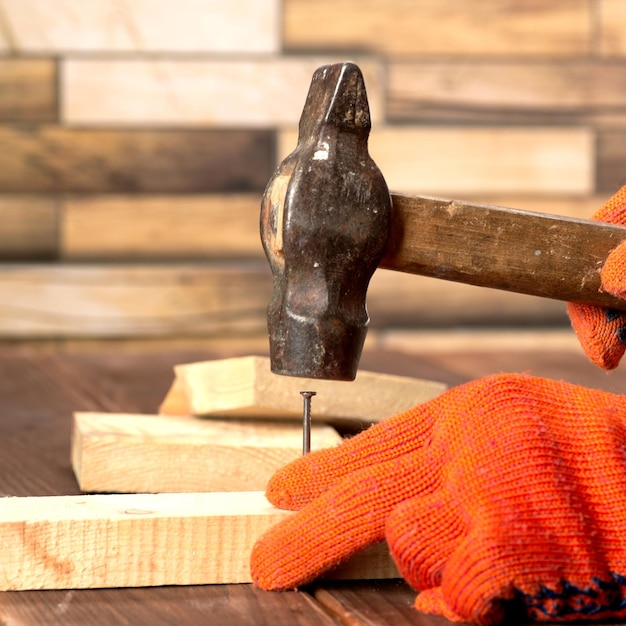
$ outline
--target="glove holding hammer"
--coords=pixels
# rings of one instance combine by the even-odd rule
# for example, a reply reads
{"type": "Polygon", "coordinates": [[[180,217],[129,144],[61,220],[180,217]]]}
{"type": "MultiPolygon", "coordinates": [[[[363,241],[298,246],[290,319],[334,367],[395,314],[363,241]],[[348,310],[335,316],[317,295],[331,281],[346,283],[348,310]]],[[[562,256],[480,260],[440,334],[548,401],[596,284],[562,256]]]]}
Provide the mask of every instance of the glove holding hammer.
{"type": "MultiPolygon", "coordinates": [[[[528,375],[500,374],[479,379],[452,389],[433,400],[381,422],[334,448],[310,453],[278,471],[267,486],[267,497],[277,507],[299,511],[267,532],[255,545],[251,559],[252,580],[264,590],[290,589],[308,583],[371,543],[386,540],[401,575],[417,590],[416,609],[470,623],[495,625],[513,614],[541,621],[626,618],[626,397],[528,375]]],[[[588,357],[606,370],[617,366],[625,350],[626,314],[614,308],[579,302],[568,304],[569,316],[588,357]]],[[[626,243],[615,246],[601,266],[601,289],[618,303],[626,297],[626,243]]],[[[594,217],[602,221],[626,226],[626,187],[619,191],[594,217]]],[[[278,363],[285,353],[283,341],[275,355],[278,363]]],[[[275,294],[270,310],[279,300],[275,294]]]]}

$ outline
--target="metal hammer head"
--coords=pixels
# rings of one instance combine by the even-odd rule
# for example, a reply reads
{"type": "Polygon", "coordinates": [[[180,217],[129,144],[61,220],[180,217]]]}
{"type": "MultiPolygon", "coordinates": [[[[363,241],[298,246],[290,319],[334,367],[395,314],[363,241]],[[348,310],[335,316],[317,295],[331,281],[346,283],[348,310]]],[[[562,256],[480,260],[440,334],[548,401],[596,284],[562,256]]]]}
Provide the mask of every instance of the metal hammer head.
{"type": "Polygon", "coordinates": [[[355,377],[369,321],[365,303],[368,284],[385,251],[391,227],[391,202],[388,188],[380,171],[369,155],[367,143],[371,125],[368,102],[362,74],[356,64],[344,63],[321,67],[314,73],[299,125],[299,136],[296,148],[280,165],[266,188],[261,207],[261,239],[274,276],[273,295],[267,310],[272,371],[279,374],[350,381],[355,377]]]}

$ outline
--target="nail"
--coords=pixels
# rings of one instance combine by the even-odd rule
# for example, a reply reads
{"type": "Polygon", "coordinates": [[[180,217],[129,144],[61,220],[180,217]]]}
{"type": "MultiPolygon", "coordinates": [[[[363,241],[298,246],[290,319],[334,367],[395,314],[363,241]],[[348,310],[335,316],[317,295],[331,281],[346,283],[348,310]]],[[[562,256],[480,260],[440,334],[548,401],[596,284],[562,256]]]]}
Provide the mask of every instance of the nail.
{"type": "Polygon", "coordinates": [[[316,395],[316,391],[301,391],[300,393],[304,400],[303,401],[303,455],[306,455],[310,451],[311,437],[311,398],[316,395]]]}

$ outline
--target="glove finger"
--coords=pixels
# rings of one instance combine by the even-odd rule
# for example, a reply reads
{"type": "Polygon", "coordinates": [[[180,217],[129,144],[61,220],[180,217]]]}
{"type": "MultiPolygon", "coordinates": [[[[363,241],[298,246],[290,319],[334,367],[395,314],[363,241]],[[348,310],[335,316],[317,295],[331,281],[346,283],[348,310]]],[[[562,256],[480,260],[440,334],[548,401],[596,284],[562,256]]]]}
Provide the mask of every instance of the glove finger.
{"type": "Polygon", "coordinates": [[[626,315],[618,311],[591,305],[568,303],[567,308],[570,319],[579,341],[586,355],[595,365],[607,370],[613,369],[618,366],[626,348],[622,341],[626,341],[626,315]]]}
{"type": "Polygon", "coordinates": [[[446,488],[429,494],[422,494],[402,502],[392,512],[387,521],[385,535],[398,569],[410,585],[419,590],[430,589],[441,585],[442,574],[448,559],[466,535],[466,526],[459,512],[459,507],[452,499],[446,488]]]}
{"type": "Polygon", "coordinates": [[[402,500],[433,489],[438,479],[438,468],[420,453],[414,453],[364,468],[352,474],[297,512],[273,527],[256,542],[251,555],[251,570],[253,581],[262,589],[289,589],[309,582],[345,560],[366,546],[383,539],[385,521],[391,510],[402,500]]]}
{"type": "Polygon", "coordinates": [[[440,615],[453,622],[463,622],[465,619],[453,612],[444,599],[441,587],[436,587],[424,590],[419,593],[414,604],[415,609],[422,612],[431,614],[440,615]]]}
{"type": "Polygon", "coordinates": [[[626,299],[626,242],[622,242],[613,250],[609,254],[601,270],[601,276],[603,289],[619,298],[626,299]]]}
{"type": "Polygon", "coordinates": [[[618,190],[592,217],[593,220],[619,225],[626,225],[626,185],[618,190]]]}
{"type": "Polygon", "coordinates": [[[266,496],[271,503],[280,508],[292,510],[300,509],[336,484],[344,477],[357,470],[395,458],[417,450],[428,440],[433,423],[445,407],[445,393],[440,397],[384,420],[333,448],[312,452],[296,460],[277,471],[270,480],[266,489],[266,496]]]}

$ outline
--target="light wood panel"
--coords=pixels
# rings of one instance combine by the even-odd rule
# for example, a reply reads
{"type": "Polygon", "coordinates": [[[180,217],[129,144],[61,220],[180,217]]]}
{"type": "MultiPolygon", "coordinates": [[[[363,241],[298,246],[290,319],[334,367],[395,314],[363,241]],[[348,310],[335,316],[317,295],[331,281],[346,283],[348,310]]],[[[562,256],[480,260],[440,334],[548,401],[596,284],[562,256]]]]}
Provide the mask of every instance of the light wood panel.
{"type": "MultiPolygon", "coordinates": [[[[91,265],[87,264],[57,265],[5,265],[0,273],[0,337],[5,339],[46,338],[95,338],[218,337],[264,333],[266,329],[266,309],[271,293],[271,276],[266,263],[244,263],[141,265],[91,265]]],[[[372,327],[460,324],[544,324],[567,323],[564,303],[384,270],[378,270],[374,275],[368,293],[368,305],[372,327]]]]}
{"type": "Polygon", "coordinates": [[[0,196],[0,260],[40,259],[51,259],[56,257],[58,250],[58,215],[59,211],[57,202],[53,197],[37,196],[0,196]]]}
{"type": "MultiPolygon", "coordinates": [[[[337,419],[357,420],[367,422],[377,422],[393,414],[409,409],[417,403],[432,399],[444,391],[446,386],[435,381],[385,375],[366,371],[359,371],[355,380],[350,382],[311,379],[276,375],[271,372],[269,358],[256,356],[234,358],[177,365],[175,371],[179,385],[174,385],[170,393],[180,399],[181,386],[185,397],[184,412],[215,417],[250,417],[302,420],[302,401],[299,394],[303,390],[313,390],[319,393],[312,400],[312,418],[319,422],[337,419]]],[[[172,404],[167,396],[159,412],[168,412],[163,408],[172,404]]]]}
{"type": "Polygon", "coordinates": [[[491,0],[447,0],[436,2],[425,0],[407,0],[391,5],[384,0],[324,0],[313,2],[306,0],[286,0],[284,4],[284,44],[287,50],[371,50],[391,56],[438,55],[579,56],[589,52],[592,34],[592,8],[587,0],[552,0],[548,2],[536,1],[517,3],[495,3],[491,0]]]}
{"type": "Polygon", "coordinates": [[[278,31],[279,7],[277,0],[267,0],[261,3],[251,0],[232,0],[228,2],[217,0],[181,0],[173,3],[168,0],[124,0],[114,3],[103,1],[76,2],[71,0],[3,0],[2,4],[20,52],[26,53],[91,52],[157,52],[266,53],[276,52],[279,47],[278,31]]]}
{"type": "MultiPolygon", "coordinates": [[[[165,417],[157,415],[118,413],[92,413],[78,412],[73,415],[71,452],[72,466],[81,490],[89,492],[124,493],[221,492],[264,490],[271,476],[281,467],[302,455],[303,442],[302,425],[267,421],[212,420],[188,417],[165,417]]],[[[329,426],[313,425],[311,429],[311,450],[333,447],[342,441],[340,435],[329,426]]]]}
{"type": "MultiPolygon", "coordinates": [[[[256,539],[272,526],[293,513],[276,509],[269,504],[261,492],[234,492],[230,493],[142,494],[0,498],[0,590],[57,589],[239,583],[250,582],[249,555],[256,539]]],[[[380,544],[362,552],[336,572],[337,578],[389,578],[398,576],[385,544],[380,544]]]]}
{"type": "Polygon", "coordinates": [[[3,337],[136,337],[208,335],[259,332],[265,327],[265,310],[271,289],[268,269],[263,265],[237,264],[208,266],[190,265],[147,265],[143,266],[105,265],[11,265],[4,267],[0,275],[0,332],[3,337]]]}
{"type": "Polygon", "coordinates": [[[137,259],[141,258],[176,259],[235,257],[264,257],[259,232],[259,221],[261,193],[251,194],[156,195],[126,196],[109,195],[68,197],[64,200],[60,234],[60,257],[69,260],[102,259],[137,259]]]}
{"type": "Polygon", "coordinates": [[[623,25],[626,21],[626,0],[596,0],[599,16],[599,50],[602,55],[622,57],[626,56],[626,37],[624,34],[623,25]]]}
{"type": "Polygon", "coordinates": [[[0,125],[0,192],[173,192],[262,191],[272,173],[273,138],[269,132],[248,130],[161,130],[70,129],[53,126],[23,127],[0,125]]]}
{"type": "Polygon", "coordinates": [[[44,122],[55,121],[57,117],[56,63],[51,59],[0,58],[0,121],[31,122],[44,122]]]}
{"type": "MultiPolygon", "coordinates": [[[[450,127],[382,126],[373,129],[369,140],[370,152],[382,172],[391,191],[440,195],[515,194],[589,194],[593,191],[594,161],[594,135],[588,129],[573,127],[474,127],[468,126],[450,127]]],[[[297,142],[297,133],[293,130],[281,132],[279,140],[279,155],[283,158],[293,150],[297,142]]]]}
{"type": "MultiPolygon", "coordinates": [[[[213,60],[107,59],[69,59],[62,62],[63,120],[69,124],[105,125],[109,124],[141,126],[148,125],[265,128],[298,123],[313,73],[318,67],[337,60],[331,57],[304,56],[213,60]]],[[[382,118],[382,64],[362,58],[359,64],[365,76],[372,114],[376,120],[382,118]]]]}
{"type": "Polygon", "coordinates": [[[417,121],[460,122],[481,122],[509,124],[589,123],[626,125],[626,64],[620,61],[589,61],[580,59],[563,62],[523,62],[512,60],[499,60],[491,61],[463,59],[454,61],[412,61],[391,63],[388,70],[388,119],[417,121]]]}

